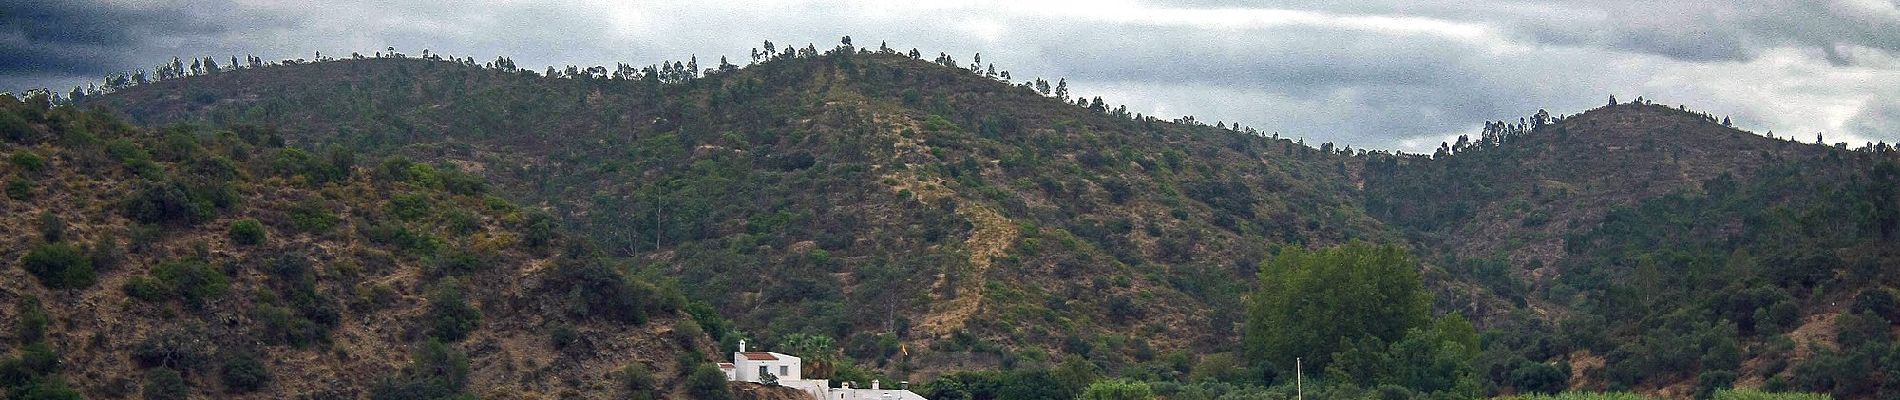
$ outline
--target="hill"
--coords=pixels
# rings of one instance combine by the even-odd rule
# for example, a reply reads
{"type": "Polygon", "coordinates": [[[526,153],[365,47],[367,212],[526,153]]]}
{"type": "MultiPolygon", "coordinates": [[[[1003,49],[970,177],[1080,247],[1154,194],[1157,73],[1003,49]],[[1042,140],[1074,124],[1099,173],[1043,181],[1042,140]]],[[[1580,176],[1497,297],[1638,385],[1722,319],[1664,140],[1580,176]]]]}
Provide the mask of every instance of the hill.
{"type": "Polygon", "coordinates": [[[768,345],[789,333],[836,337],[852,357],[895,368],[902,349],[923,369],[1059,360],[1062,354],[1082,354],[1111,363],[1153,360],[1170,351],[1208,352],[1231,348],[1242,294],[1265,250],[1276,243],[1335,243],[1354,238],[1396,240],[1400,238],[1360,210],[1345,167],[1349,159],[1286,141],[1070,105],[1030,89],[897,54],[834,52],[822,56],[792,57],[690,79],[557,78],[455,62],[418,59],[364,59],[262,68],[141,85],[86,104],[120,111],[135,121],[280,125],[289,141],[440,160],[489,177],[523,202],[546,207],[617,255],[634,257],[650,277],[676,277],[692,298],[712,303],[768,345]]]}
{"type": "Polygon", "coordinates": [[[132,86],[79,102],[146,125],[277,126],[285,140],[325,152],[413,158],[494,182],[496,194],[545,211],[647,280],[683,288],[685,296],[735,320],[738,330],[712,329],[725,350],[741,335],[769,348],[799,348],[842,359],[835,376],[851,380],[881,374],[929,377],[948,370],[1087,366],[1147,380],[1271,384],[1273,375],[1233,361],[1248,293],[1263,261],[1283,244],[1315,248],[1358,240],[1406,244],[1417,257],[1436,310],[1461,312],[1487,330],[1471,374],[1487,393],[1623,388],[1684,398],[1730,385],[1829,391],[1845,398],[1879,397],[1890,366],[1892,306],[1895,155],[1886,145],[1858,150],[1794,143],[1740,131],[1695,112],[1649,104],[1616,104],[1565,117],[1535,116],[1517,124],[1489,123],[1480,137],[1427,156],[1313,146],[1185,119],[1163,121],[961,67],[945,55],[937,61],[846,46],[821,53],[808,46],[747,67],[572,68],[538,73],[516,69],[511,62],[389,56],[244,68],[132,86]]]}
{"type": "Polygon", "coordinates": [[[1883,305],[1896,285],[1894,235],[1900,212],[1895,153],[1884,146],[1856,150],[1765,137],[1726,126],[1711,116],[1652,104],[1615,104],[1528,128],[1499,123],[1470,146],[1449,146],[1435,157],[1374,157],[1368,161],[1367,205],[1372,214],[1405,230],[1415,244],[1431,249],[1453,273],[1467,275],[1524,307],[1529,325],[1496,330],[1490,356],[1494,375],[1511,374],[1511,358],[1558,362],[1573,367],[1572,385],[1601,389],[1637,388],[1682,398],[1731,383],[1832,392],[1842,398],[1862,398],[1878,391],[1861,372],[1896,370],[1873,361],[1885,354],[1892,309],[1883,305]],[[1855,328],[1881,330],[1876,334],[1852,333],[1855,328]]]}
{"type": "Polygon", "coordinates": [[[537,395],[607,397],[621,392],[624,366],[644,365],[657,391],[683,393],[680,375],[713,348],[677,292],[627,277],[551,226],[545,216],[498,197],[481,178],[399,158],[360,164],[350,153],[315,153],[282,145],[282,137],[267,128],[211,129],[187,124],[143,129],[104,114],[48,106],[43,96],[19,101],[10,96],[0,100],[7,199],[0,200],[0,256],[9,267],[0,270],[0,324],[6,325],[0,375],[10,398],[180,396],[230,398],[438,397],[461,392],[495,398],[537,395]]]}

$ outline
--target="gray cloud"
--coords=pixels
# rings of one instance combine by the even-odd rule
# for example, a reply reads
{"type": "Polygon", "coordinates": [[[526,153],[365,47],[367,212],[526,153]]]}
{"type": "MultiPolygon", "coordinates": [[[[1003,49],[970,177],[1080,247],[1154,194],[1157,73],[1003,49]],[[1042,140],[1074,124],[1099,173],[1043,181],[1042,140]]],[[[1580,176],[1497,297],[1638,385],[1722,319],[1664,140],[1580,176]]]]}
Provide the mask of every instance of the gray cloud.
{"type": "Polygon", "coordinates": [[[322,4],[180,0],[174,5],[121,6],[93,0],[52,3],[0,0],[9,19],[0,33],[0,60],[17,61],[0,66],[0,89],[81,84],[109,72],[146,68],[172,57],[254,55],[275,59],[375,51],[391,46],[413,54],[425,48],[455,56],[509,56],[524,66],[643,64],[697,55],[705,65],[724,55],[743,65],[748,50],[767,38],[782,45],[829,44],[848,34],[862,47],[887,41],[895,48],[949,53],[967,64],[975,52],[1021,79],[1068,77],[1077,93],[1169,118],[1191,113],[1203,121],[1232,121],[1317,142],[1386,149],[1427,150],[1446,137],[1475,132],[1483,120],[1514,119],[1543,108],[1562,114],[1600,105],[1606,95],[1642,96],[1734,116],[1741,126],[1783,132],[1840,132],[1829,137],[1892,138],[1893,104],[1877,105],[1871,94],[1900,92],[1900,11],[1882,0],[1791,2],[1744,0],[1743,4],[1694,0],[1661,4],[1636,0],[1419,3],[1387,0],[1347,0],[1318,5],[1290,2],[1184,1],[1157,3],[1093,2],[1058,5],[1013,2],[909,3],[799,0],[753,4],[664,1],[634,3],[582,0],[535,2],[341,0],[322,4]]]}
{"type": "Polygon", "coordinates": [[[0,0],[0,74],[103,74],[114,70],[139,49],[155,38],[214,35],[223,31],[223,27],[199,14],[180,9],[133,9],[83,1],[0,0]]]}
{"type": "MultiPolygon", "coordinates": [[[[1883,97],[1871,102],[1858,113],[1849,119],[1848,126],[1849,131],[1859,138],[1864,140],[1881,141],[1889,143],[1900,143],[1900,99],[1889,97],[1883,97]]],[[[1857,147],[1864,143],[1849,143],[1857,147]]]]}

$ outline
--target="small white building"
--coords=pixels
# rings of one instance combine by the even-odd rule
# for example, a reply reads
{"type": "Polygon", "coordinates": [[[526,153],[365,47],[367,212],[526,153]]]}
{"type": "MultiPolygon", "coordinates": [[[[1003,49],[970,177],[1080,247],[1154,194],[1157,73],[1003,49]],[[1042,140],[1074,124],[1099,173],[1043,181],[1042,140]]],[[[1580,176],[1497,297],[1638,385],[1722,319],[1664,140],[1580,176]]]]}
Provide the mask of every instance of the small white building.
{"type": "Polygon", "coordinates": [[[739,351],[733,354],[733,361],[729,364],[721,363],[720,367],[727,373],[729,380],[759,383],[764,383],[764,377],[769,374],[775,377],[778,382],[783,382],[802,379],[801,375],[802,361],[797,357],[775,352],[747,352],[745,341],[741,340],[739,344],[739,351]]]}
{"type": "Polygon", "coordinates": [[[878,381],[872,381],[869,389],[852,388],[848,381],[844,386],[836,388],[829,387],[829,381],[824,379],[802,379],[802,360],[797,357],[777,352],[747,352],[745,340],[740,340],[738,352],[733,353],[733,363],[718,363],[721,369],[731,381],[763,383],[763,377],[769,374],[776,377],[776,384],[807,392],[818,400],[929,400],[904,388],[896,389],[883,389],[878,381]]]}

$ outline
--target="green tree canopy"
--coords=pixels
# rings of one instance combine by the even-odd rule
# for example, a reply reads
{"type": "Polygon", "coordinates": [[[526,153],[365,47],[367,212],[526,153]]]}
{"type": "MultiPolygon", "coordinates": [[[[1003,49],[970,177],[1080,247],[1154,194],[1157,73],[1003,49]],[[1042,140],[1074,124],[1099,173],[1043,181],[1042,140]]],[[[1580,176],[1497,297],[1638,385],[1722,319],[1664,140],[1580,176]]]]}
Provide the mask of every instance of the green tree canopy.
{"type": "Polygon", "coordinates": [[[1296,246],[1285,246],[1261,268],[1258,290],[1253,294],[1245,328],[1245,350],[1253,360],[1288,369],[1301,357],[1307,371],[1324,371],[1334,354],[1351,348],[1353,342],[1370,340],[1377,343],[1396,343],[1412,329],[1426,327],[1430,321],[1429,295],[1425,292],[1415,263],[1404,249],[1397,246],[1354,242],[1313,252],[1296,246]]]}

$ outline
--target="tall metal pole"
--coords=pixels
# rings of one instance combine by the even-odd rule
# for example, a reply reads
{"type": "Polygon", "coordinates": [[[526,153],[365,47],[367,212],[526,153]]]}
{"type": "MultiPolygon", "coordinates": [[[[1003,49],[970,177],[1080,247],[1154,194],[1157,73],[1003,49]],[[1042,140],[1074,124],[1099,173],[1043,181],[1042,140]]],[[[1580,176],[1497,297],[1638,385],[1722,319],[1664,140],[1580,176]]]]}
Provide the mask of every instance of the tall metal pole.
{"type": "Polygon", "coordinates": [[[1303,382],[1302,359],[1297,357],[1296,358],[1296,399],[1303,400],[1303,382]]]}

